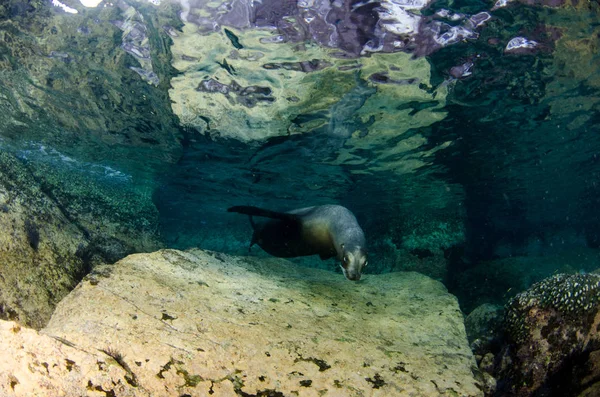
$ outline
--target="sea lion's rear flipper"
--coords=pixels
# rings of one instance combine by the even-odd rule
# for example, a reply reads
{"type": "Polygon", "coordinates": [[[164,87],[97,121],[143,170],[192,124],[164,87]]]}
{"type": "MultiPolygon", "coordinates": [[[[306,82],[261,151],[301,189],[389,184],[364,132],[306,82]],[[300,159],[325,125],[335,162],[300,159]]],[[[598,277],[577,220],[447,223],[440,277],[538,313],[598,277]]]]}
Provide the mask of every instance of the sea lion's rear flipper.
{"type": "Polygon", "coordinates": [[[300,220],[297,215],[273,211],[252,206],[235,206],[228,208],[227,212],[235,212],[252,216],[258,216],[282,220],[284,221],[297,222],[300,220]]]}
{"type": "Polygon", "coordinates": [[[252,218],[250,215],[250,219],[254,230],[252,236],[250,244],[248,248],[248,251],[251,252],[251,249],[254,244],[257,244],[259,239],[258,234],[255,228],[254,227],[255,225],[253,221],[252,222],[252,218]]]}
{"type": "Polygon", "coordinates": [[[228,208],[227,212],[234,212],[244,214],[249,216],[249,219],[254,232],[253,233],[249,248],[249,252],[254,244],[258,244],[262,246],[259,241],[261,237],[261,227],[254,222],[253,216],[257,216],[280,220],[283,221],[282,233],[289,236],[291,234],[295,236],[299,232],[301,221],[297,215],[278,212],[251,206],[235,206],[228,208]]]}

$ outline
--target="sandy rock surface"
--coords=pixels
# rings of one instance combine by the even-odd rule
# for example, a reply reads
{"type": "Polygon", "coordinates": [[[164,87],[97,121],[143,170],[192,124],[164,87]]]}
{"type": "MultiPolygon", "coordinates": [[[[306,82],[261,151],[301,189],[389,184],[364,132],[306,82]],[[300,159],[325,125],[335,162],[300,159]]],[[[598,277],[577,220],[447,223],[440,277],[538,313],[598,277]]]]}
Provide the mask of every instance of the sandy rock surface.
{"type": "Polygon", "coordinates": [[[200,396],[481,396],[471,371],[474,360],[468,346],[461,314],[456,301],[440,283],[416,273],[395,273],[378,276],[366,275],[360,283],[352,283],[336,273],[300,267],[283,260],[236,257],[196,250],[187,252],[166,250],[148,254],[132,255],[111,266],[100,267],[61,302],[47,327],[38,335],[29,330],[15,331],[13,323],[4,323],[0,331],[10,347],[5,353],[12,364],[0,368],[1,386],[10,395],[26,395],[34,385],[44,391],[38,395],[200,396]]]}
{"type": "Polygon", "coordinates": [[[129,396],[148,395],[148,393],[135,391],[126,381],[127,372],[117,364],[115,360],[103,352],[93,349],[83,350],[66,341],[43,335],[32,329],[23,327],[13,321],[0,321],[0,332],[2,343],[2,351],[0,355],[0,396],[104,396],[112,390],[114,396],[129,396]]]}

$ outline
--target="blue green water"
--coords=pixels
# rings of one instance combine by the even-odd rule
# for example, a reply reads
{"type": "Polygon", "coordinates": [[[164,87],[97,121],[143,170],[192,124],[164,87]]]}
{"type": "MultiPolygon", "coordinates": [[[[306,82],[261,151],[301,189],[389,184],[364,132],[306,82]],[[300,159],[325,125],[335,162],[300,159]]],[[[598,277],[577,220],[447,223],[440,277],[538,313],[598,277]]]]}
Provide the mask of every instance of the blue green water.
{"type": "MultiPolygon", "coordinates": [[[[90,208],[102,196],[98,218],[114,216],[117,206],[124,211],[117,219],[137,219],[142,234],[152,229],[162,246],[182,249],[194,247],[246,254],[251,232],[246,218],[225,213],[231,205],[254,205],[279,210],[329,203],[343,204],[355,213],[367,236],[371,258],[367,273],[412,270],[440,279],[457,295],[465,312],[484,302],[503,303],[508,296],[557,271],[588,272],[599,267],[600,132],[599,13],[597,2],[560,1],[520,2],[445,1],[245,2],[151,2],[121,1],[88,9],[75,0],[61,2],[79,12],[70,14],[49,2],[9,1],[0,11],[0,149],[11,153],[35,170],[50,166],[57,174],[47,186],[60,196],[83,191],[69,188],[73,173],[89,182],[90,208]]],[[[336,270],[334,263],[308,258],[300,263],[336,270]]]]}

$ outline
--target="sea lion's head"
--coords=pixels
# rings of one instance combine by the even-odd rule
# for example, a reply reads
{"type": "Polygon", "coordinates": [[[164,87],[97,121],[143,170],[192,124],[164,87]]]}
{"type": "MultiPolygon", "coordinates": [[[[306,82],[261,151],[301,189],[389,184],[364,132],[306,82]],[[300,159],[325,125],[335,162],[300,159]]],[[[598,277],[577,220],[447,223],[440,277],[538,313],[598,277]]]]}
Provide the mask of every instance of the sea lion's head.
{"type": "Polygon", "coordinates": [[[341,259],[341,267],[344,274],[347,279],[354,281],[359,281],[361,277],[362,270],[367,264],[367,253],[365,248],[357,246],[352,247],[348,247],[342,244],[342,251],[343,255],[341,259]]]}

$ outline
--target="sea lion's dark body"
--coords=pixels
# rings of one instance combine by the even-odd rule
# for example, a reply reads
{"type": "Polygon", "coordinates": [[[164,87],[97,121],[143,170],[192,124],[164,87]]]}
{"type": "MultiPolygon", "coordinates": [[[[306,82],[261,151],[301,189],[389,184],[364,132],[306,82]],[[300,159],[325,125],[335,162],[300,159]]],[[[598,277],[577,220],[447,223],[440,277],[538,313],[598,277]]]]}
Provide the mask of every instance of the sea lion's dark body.
{"type": "Polygon", "coordinates": [[[265,251],[271,255],[283,258],[313,255],[319,255],[322,260],[337,257],[342,263],[342,268],[346,277],[352,280],[360,279],[362,269],[366,264],[366,247],[364,234],[352,212],[342,206],[336,205],[325,205],[298,209],[282,213],[249,206],[238,206],[229,208],[228,212],[236,212],[249,215],[254,230],[251,245],[257,244],[265,251]],[[269,218],[266,222],[254,222],[253,216],[257,216],[269,218]]]}

